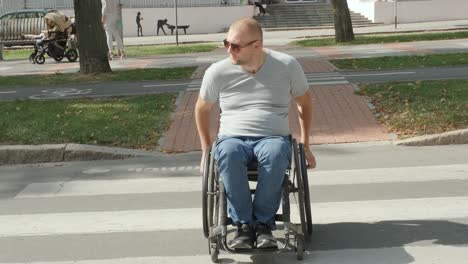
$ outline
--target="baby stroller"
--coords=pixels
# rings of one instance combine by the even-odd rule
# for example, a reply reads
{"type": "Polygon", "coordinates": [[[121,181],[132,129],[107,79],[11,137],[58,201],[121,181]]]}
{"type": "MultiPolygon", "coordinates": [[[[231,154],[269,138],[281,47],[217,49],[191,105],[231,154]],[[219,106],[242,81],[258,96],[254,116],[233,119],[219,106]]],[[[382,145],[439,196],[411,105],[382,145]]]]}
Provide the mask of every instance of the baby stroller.
{"type": "Polygon", "coordinates": [[[65,56],[69,62],[75,62],[78,58],[78,53],[73,44],[73,39],[69,39],[69,35],[74,34],[75,32],[75,26],[67,16],[57,10],[49,13],[44,17],[49,30],[47,33],[43,33],[35,37],[36,41],[34,51],[30,56],[29,59],[31,63],[43,64],[45,61],[45,54],[57,61],[61,61],[65,56]]]}

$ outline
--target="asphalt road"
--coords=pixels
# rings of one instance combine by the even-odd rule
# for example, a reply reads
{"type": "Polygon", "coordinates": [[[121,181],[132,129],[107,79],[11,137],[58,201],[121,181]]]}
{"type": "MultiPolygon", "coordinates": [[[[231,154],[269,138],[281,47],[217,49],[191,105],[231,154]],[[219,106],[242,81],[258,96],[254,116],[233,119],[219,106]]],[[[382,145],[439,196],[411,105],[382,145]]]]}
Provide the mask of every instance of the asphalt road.
{"type": "MultiPolygon", "coordinates": [[[[192,80],[185,80],[130,82],[114,82],[110,83],[62,85],[46,87],[36,87],[4,88],[0,89],[0,101],[24,99],[42,100],[51,99],[60,99],[88,97],[93,97],[91,98],[131,95],[137,95],[152,94],[170,92],[178,92],[188,90],[196,90],[200,88],[201,80],[196,79],[192,80]]],[[[378,71],[366,71],[354,72],[344,71],[328,73],[324,73],[306,74],[308,81],[311,86],[318,85],[332,85],[356,83],[401,82],[405,81],[426,80],[468,79],[468,66],[462,66],[459,67],[421,68],[378,71]]]]}
{"type": "MultiPolygon", "coordinates": [[[[201,177],[197,176],[200,152],[186,154],[114,161],[101,161],[0,167],[0,263],[64,264],[185,263],[210,263],[207,244],[201,229],[201,177]]],[[[309,172],[314,232],[312,239],[306,246],[305,259],[300,263],[349,263],[353,264],[388,263],[392,264],[419,263],[460,264],[468,260],[468,198],[466,192],[468,188],[468,148],[463,145],[428,147],[399,147],[388,144],[372,144],[314,145],[319,168],[309,172]]],[[[245,255],[221,254],[222,263],[298,263],[293,252],[281,254],[245,255]]],[[[274,234],[280,238],[283,232],[279,230],[274,234]]]]}

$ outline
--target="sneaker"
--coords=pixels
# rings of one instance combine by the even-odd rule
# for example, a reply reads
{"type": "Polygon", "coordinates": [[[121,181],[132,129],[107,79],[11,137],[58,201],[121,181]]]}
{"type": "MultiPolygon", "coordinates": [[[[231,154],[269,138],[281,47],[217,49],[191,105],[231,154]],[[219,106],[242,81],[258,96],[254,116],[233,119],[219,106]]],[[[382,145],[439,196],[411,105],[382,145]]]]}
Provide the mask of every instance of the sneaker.
{"type": "Polygon", "coordinates": [[[246,224],[242,224],[241,226],[240,223],[237,227],[237,231],[235,236],[234,239],[229,242],[229,246],[235,249],[252,249],[254,244],[254,233],[250,225],[246,224]]]}
{"type": "Polygon", "coordinates": [[[260,249],[270,249],[277,248],[277,240],[273,237],[271,227],[267,225],[263,224],[258,224],[256,228],[256,233],[257,237],[256,242],[256,247],[260,249]]]}

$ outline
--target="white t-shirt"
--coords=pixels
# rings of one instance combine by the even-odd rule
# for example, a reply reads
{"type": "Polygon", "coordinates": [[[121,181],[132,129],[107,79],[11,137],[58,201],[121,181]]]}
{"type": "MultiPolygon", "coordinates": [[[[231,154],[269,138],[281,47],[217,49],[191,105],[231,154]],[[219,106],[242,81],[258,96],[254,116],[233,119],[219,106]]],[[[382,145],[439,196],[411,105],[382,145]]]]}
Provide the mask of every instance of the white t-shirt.
{"type": "Polygon", "coordinates": [[[119,10],[120,0],[101,0],[102,6],[102,15],[104,15],[106,16],[106,20],[110,20],[114,19],[115,21],[118,17],[118,14],[119,10]]]}
{"type": "Polygon", "coordinates": [[[277,51],[265,49],[267,54],[264,64],[257,73],[252,74],[244,70],[241,66],[232,64],[229,58],[215,63],[208,68],[203,79],[200,92],[201,99],[213,103],[219,100],[221,111],[220,130],[218,136],[268,136],[272,135],[285,136],[290,134],[288,113],[291,99],[305,94],[309,87],[301,66],[294,57],[277,51]]]}

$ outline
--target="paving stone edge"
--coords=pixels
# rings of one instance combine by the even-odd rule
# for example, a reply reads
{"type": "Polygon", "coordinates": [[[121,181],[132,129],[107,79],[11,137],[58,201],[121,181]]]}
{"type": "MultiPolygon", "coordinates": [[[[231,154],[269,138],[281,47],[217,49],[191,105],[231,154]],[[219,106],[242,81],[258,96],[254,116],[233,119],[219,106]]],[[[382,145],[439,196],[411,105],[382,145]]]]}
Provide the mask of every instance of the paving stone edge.
{"type": "Polygon", "coordinates": [[[124,159],[133,157],[161,155],[161,153],[157,152],[119,148],[77,144],[47,144],[43,145],[20,145],[0,146],[0,165],[28,164],[33,163],[47,163],[58,162],[79,161],[102,160],[107,160],[124,159]]]}
{"type": "Polygon", "coordinates": [[[461,129],[459,130],[451,131],[443,133],[414,137],[402,140],[398,140],[394,141],[394,145],[415,146],[431,146],[440,145],[463,144],[468,144],[468,129],[461,129]]]}

